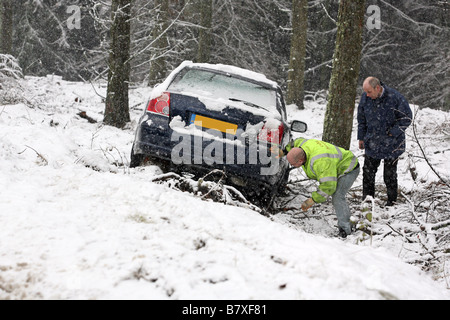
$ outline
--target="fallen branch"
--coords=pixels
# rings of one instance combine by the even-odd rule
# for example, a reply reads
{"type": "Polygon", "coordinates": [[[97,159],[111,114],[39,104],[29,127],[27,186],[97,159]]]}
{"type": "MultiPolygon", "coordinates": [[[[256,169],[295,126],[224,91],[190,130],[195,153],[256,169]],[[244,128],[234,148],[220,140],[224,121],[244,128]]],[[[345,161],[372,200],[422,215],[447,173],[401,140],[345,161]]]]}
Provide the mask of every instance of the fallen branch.
{"type": "Polygon", "coordinates": [[[88,120],[88,122],[94,124],[92,123],[96,123],[98,122],[94,119],[88,116],[86,112],[84,111],[82,111],[77,114],[77,115],[84,119],[88,120]]]}
{"type": "Polygon", "coordinates": [[[220,170],[213,170],[205,176],[197,181],[190,178],[184,177],[176,173],[171,172],[155,177],[151,181],[155,183],[164,183],[168,185],[168,187],[184,192],[188,192],[193,194],[203,200],[211,200],[229,205],[250,209],[261,213],[261,209],[250,202],[236,188],[224,184],[223,182],[226,176],[224,172],[220,170]],[[216,173],[222,174],[218,182],[212,181],[205,181],[205,179],[216,173]]]}
{"type": "Polygon", "coordinates": [[[450,226],[450,220],[446,220],[448,221],[442,221],[444,222],[437,223],[431,226],[431,230],[436,231],[440,229],[444,228],[448,226],[450,226]]]}

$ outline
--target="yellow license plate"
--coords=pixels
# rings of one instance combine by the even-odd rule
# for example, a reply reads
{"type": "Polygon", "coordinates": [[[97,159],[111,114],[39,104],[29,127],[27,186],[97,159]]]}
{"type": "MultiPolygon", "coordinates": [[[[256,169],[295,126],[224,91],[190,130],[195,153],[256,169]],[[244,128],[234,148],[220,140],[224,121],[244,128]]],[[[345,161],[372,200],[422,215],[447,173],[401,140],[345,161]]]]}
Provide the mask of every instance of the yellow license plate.
{"type": "Polygon", "coordinates": [[[238,125],[206,117],[198,115],[193,114],[191,118],[191,124],[195,123],[194,124],[199,127],[221,131],[221,132],[235,135],[237,131],[238,125]]]}

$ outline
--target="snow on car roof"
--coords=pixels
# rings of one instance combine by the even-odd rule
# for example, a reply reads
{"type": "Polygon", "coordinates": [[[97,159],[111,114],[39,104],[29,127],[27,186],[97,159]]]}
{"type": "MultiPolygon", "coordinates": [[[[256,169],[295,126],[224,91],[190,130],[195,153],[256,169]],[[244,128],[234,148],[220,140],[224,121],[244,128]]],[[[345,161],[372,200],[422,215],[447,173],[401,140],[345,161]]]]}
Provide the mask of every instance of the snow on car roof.
{"type": "Polygon", "coordinates": [[[206,69],[215,70],[236,75],[257,81],[265,83],[272,86],[276,88],[278,85],[277,83],[269,79],[264,75],[260,73],[255,72],[241,68],[229,65],[219,64],[195,63],[191,63],[184,66],[189,66],[198,67],[206,69]]]}

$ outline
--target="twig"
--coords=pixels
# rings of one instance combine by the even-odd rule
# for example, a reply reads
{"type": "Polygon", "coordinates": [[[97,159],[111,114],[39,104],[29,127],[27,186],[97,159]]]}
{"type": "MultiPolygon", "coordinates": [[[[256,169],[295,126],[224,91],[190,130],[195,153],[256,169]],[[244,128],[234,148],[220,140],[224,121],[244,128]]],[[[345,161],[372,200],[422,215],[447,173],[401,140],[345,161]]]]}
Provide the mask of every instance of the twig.
{"type": "Polygon", "coordinates": [[[391,223],[386,223],[387,226],[394,232],[401,236],[409,242],[407,243],[415,243],[414,241],[410,240],[407,236],[396,230],[389,224],[391,223]]]}
{"type": "Polygon", "coordinates": [[[211,175],[215,173],[221,173],[222,175],[217,183],[205,194],[201,197],[203,199],[209,196],[212,192],[221,187],[223,188],[222,183],[221,185],[222,180],[226,177],[225,172],[224,172],[220,170],[213,170],[198,181],[199,187],[204,181],[204,179],[211,175]]]}
{"type": "Polygon", "coordinates": [[[37,151],[33,148],[27,145],[26,146],[26,147],[34,151],[37,155],[39,159],[42,159],[40,160],[44,162],[43,163],[45,166],[48,165],[48,162],[46,158],[44,157],[37,151]]]}
{"type": "Polygon", "coordinates": [[[432,225],[431,228],[431,230],[436,231],[442,228],[444,228],[448,226],[450,226],[450,220],[448,220],[446,221],[440,222],[432,225]]]}
{"type": "Polygon", "coordinates": [[[98,96],[102,98],[102,101],[105,101],[106,99],[106,97],[104,97],[97,92],[91,80],[90,83],[95,92],[98,96]]]}

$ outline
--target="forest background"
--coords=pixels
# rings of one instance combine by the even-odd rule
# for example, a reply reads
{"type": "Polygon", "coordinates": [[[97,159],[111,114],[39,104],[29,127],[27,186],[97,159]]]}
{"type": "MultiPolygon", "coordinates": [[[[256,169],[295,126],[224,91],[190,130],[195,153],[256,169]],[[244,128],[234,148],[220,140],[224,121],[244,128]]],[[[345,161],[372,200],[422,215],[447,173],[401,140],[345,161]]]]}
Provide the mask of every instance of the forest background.
{"type": "MultiPolygon", "coordinates": [[[[40,164],[31,167],[25,162],[28,171],[14,170],[16,160],[21,159],[26,138],[16,139],[17,132],[31,138],[39,159],[43,149],[53,154],[56,144],[36,139],[35,122],[31,120],[30,112],[46,113],[45,131],[53,128],[53,117],[81,111],[73,108],[75,102],[81,104],[81,97],[72,98],[72,86],[56,87],[52,79],[62,77],[69,81],[78,81],[77,86],[89,88],[83,101],[91,115],[107,116],[101,109],[107,98],[100,100],[99,95],[104,94],[112,67],[111,56],[129,41],[115,31],[113,17],[123,16],[126,7],[132,10],[125,14],[124,25],[129,24],[130,49],[126,61],[130,63],[129,78],[117,82],[130,84],[132,92],[140,91],[139,98],[150,93],[151,87],[160,82],[184,60],[228,64],[263,73],[289,91],[293,45],[297,31],[307,31],[304,77],[305,100],[331,101],[333,74],[339,74],[335,57],[338,48],[345,52],[353,52],[355,41],[343,41],[339,47],[340,33],[353,34],[346,22],[354,22],[363,33],[361,50],[355,50],[357,71],[348,66],[344,71],[353,70],[352,78],[357,78],[358,93],[350,92],[345,108],[361,95],[361,82],[369,75],[376,76],[405,95],[416,111],[420,107],[426,116],[415,114],[415,120],[411,128],[413,136],[406,167],[415,183],[409,182],[413,189],[404,196],[411,208],[400,207],[393,216],[394,220],[408,221],[407,237],[390,221],[385,225],[390,228],[379,236],[383,239],[392,239],[388,235],[401,236],[404,242],[418,247],[417,254],[407,261],[428,270],[434,269],[441,279],[445,279],[448,288],[449,221],[448,202],[448,179],[438,171],[448,172],[445,157],[448,150],[448,119],[440,114],[428,116],[433,109],[450,110],[449,5],[447,0],[416,1],[370,0],[362,1],[342,0],[187,0],[0,0],[0,113],[6,118],[18,111],[17,120],[4,121],[3,147],[6,166],[2,173],[24,175],[16,186],[23,191],[22,180],[27,182],[40,164]],[[339,9],[352,7],[362,9],[355,18],[338,14],[339,9]],[[429,180],[428,170],[414,167],[416,160],[426,164],[438,177],[438,182],[429,180]],[[11,79],[24,76],[39,76],[21,87],[19,82],[11,79]],[[27,116],[20,116],[19,103],[25,104],[27,116]],[[21,118],[30,128],[16,127],[21,118]],[[417,233],[424,233],[427,237],[423,240],[417,233]],[[424,225],[417,213],[423,214],[424,225]],[[306,13],[308,19],[298,19],[306,13]],[[53,104],[58,94],[57,107],[53,104]],[[299,26],[297,22],[308,22],[299,26]]],[[[126,130],[118,130],[106,139],[120,154],[121,161],[113,164],[125,169],[134,133],[129,125],[126,130]],[[122,147],[115,146],[125,140],[122,147]]],[[[77,134],[69,134],[71,139],[89,140],[89,145],[78,145],[91,153],[100,128],[108,133],[111,128],[99,123],[94,134],[77,120],[67,118],[66,123],[75,123],[66,130],[78,129],[77,134]]],[[[320,104],[313,103],[315,113],[309,117],[315,125],[322,122],[320,104]]],[[[131,95],[131,113],[137,114],[144,101],[137,102],[131,95]]],[[[72,151],[65,151],[77,159],[66,161],[78,165],[81,156],[72,151]]],[[[71,181],[60,177],[58,170],[50,175],[56,181],[71,181]]],[[[47,176],[37,175],[36,179],[43,182],[36,185],[48,185],[47,176]]],[[[86,199],[93,199],[96,191],[107,188],[94,187],[86,199]]],[[[8,221],[22,222],[13,215],[4,215],[8,221]]],[[[2,203],[9,206],[14,188],[2,203]]],[[[342,125],[330,125],[335,130],[344,131],[342,125]]],[[[28,288],[28,272],[24,269],[24,278],[28,288]]],[[[26,210],[21,200],[16,207],[26,210]]],[[[132,180],[133,189],[141,186],[132,180]]],[[[96,151],[106,154],[100,145],[96,151]]],[[[17,181],[9,177],[0,181],[17,181]]],[[[59,135],[49,141],[59,141],[59,135]]],[[[337,109],[341,119],[344,113],[337,109]]],[[[13,284],[17,277],[12,273],[13,284]]],[[[351,13],[355,10],[340,10],[351,13]]],[[[293,103],[289,108],[297,109],[293,103]]]]}
{"type": "MultiPolygon", "coordinates": [[[[161,82],[181,62],[187,60],[202,62],[230,64],[262,73],[281,84],[287,91],[293,24],[293,0],[133,0],[131,16],[131,71],[130,75],[131,85],[154,85],[161,82]]],[[[409,0],[401,1],[367,0],[358,90],[365,77],[371,75],[378,76],[388,85],[397,89],[407,97],[410,103],[435,109],[450,110],[449,52],[449,3],[445,0],[409,0]]],[[[7,53],[16,57],[24,75],[44,76],[48,74],[59,75],[69,81],[95,81],[108,78],[108,57],[110,45],[111,11],[111,1],[73,0],[0,0],[2,22],[1,53],[7,53]]],[[[338,0],[308,0],[308,24],[304,82],[305,99],[312,99],[318,94],[325,94],[329,88],[335,44],[339,4],[338,0]]]]}

